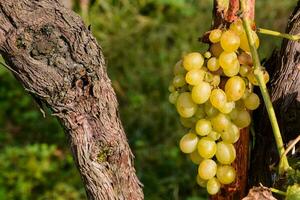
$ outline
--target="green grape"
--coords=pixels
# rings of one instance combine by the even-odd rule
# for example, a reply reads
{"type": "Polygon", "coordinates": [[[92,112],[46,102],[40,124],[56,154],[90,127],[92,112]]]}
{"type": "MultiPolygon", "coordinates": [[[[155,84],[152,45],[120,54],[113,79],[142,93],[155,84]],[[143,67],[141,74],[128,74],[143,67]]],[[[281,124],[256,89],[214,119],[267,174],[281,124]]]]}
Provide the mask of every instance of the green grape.
{"type": "Polygon", "coordinates": [[[219,139],[221,135],[221,134],[215,131],[211,131],[207,136],[208,137],[215,141],[219,139]]]}
{"type": "Polygon", "coordinates": [[[193,69],[200,69],[202,67],[204,63],[204,59],[202,55],[201,54],[197,52],[192,52],[194,53],[190,53],[185,56],[184,55],[183,62],[183,67],[188,71],[192,70],[193,69]]]}
{"type": "Polygon", "coordinates": [[[238,110],[238,111],[236,119],[233,120],[233,121],[235,124],[236,125],[240,128],[244,128],[249,126],[251,122],[251,117],[248,111],[244,110],[238,110]]]}
{"type": "Polygon", "coordinates": [[[234,182],[234,181],[236,177],[236,173],[235,169],[231,166],[227,165],[219,165],[217,168],[217,175],[216,173],[217,179],[218,179],[220,183],[225,184],[229,184],[233,182],[234,182]]]}
{"type": "Polygon", "coordinates": [[[211,52],[207,51],[204,53],[204,57],[207,59],[209,59],[211,56],[211,52]]]}
{"type": "Polygon", "coordinates": [[[180,74],[178,75],[176,75],[173,79],[173,83],[174,87],[179,88],[177,87],[182,87],[186,84],[184,75],[180,74]]]}
{"type": "Polygon", "coordinates": [[[205,72],[202,70],[198,69],[195,69],[188,71],[185,77],[186,82],[191,85],[196,85],[200,84],[203,80],[205,75],[205,72]]]}
{"type": "Polygon", "coordinates": [[[189,92],[185,92],[183,93],[182,93],[178,96],[176,104],[177,111],[181,117],[188,118],[193,116],[196,112],[198,107],[197,104],[194,103],[189,92]]]}
{"type": "Polygon", "coordinates": [[[180,117],[180,121],[183,126],[187,128],[193,128],[195,126],[197,119],[193,117],[189,118],[186,118],[180,117]]]}
{"type": "Polygon", "coordinates": [[[211,159],[204,159],[200,164],[198,170],[198,174],[200,178],[204,180],[208,180],[212,178],[216,175],[217,167],[217,166],[216,162],[211,159]]]}
{"type": "Polygon", "coordinates": [[[219,75],[213,75],[212,80],[210,83],[213,87],[216,87],[220,84],[221,80],[221,79],[219,75]]]}
{"type": "Polygon", "coordinates": [[[222,113],[220,113],[215,116],[216,117],[211,118],[211,122],[213,130],[214,130],[220,133],[224,131],[226,131],[227,127],[231,124],[231,122],[229,118],[230,117],[222,113]]]}
{"type": "MultiPolygon", "coordinates": [[[[240,37],[240,48],[245,51],[248,52],[250,52],[250,49],[246,33],[245,32],[241,34],[240,37]]],[[[259,46],[259,39],[255,31],[251,31],[253,38],[255,42],[255,47],[258,48],[259,46]]]]}
{"type": "Polygon", "coordinates": [[[214,107],[213,107],[211,103],[209,102],[211,101],[206,101],[208,102],[205,102],[204,106],[204,110],[206,114],[208,117],[212,117],[218,114],[220,112],[214,107]]]}
{"type": "Polygon", "coordinates": [[[241,65],[243,66],[240,66],[239,74],[243,77],[246,77],[248,74],[250,70],[250,67],[246,65],[241,65]]]}
{"type": "Polygon", "coordinates": [[[219,67],[219,62],[217,58],[215,57],[211,57],[207,62],[207,68],[211,71],[216,71],[218,70],[220,66],[219,67]]]}
{"type": "Polygon", "coordinates": [[[244,100],[245,107],[250,110],[254,110],[258,108],[260,103],[260,100],[257,94],[253,93],[250,93],[244,100]]]}
{"type": "Polygon", "coordinates": [[[174,85],[169,85],[168,90],[170,92],[175,92],[175,88],[174,85]]]}
{"type": "Polygon", "coordinates": [[[201,83],[193,87],[192,90],[191,94],[192,98],[195,103],[200,104],[204,103],[209,99],[211,92],[211,87],[209,83],[205,82],[201,82],[201,83]]]}
{"type": "Polygon", "coordinates": [[[215,154],[218,161],[219,162],[222,164],[230,164],[235,160],[236,156],[236,152],[234,146],[232,144],[222,141],[217,143],[217,149],[216,154],[215,154]]]}
{"type": "Polygon", "coordinates": [[[206,115],[205,111],[204,110],[204,106],[203,105],[199,105],[197,110],[195,114],[195,117],[199,119],[201,119],[205,117],[206,115]]]}
{"type": "Polygon", "coordinates": [[[183,68],[182,64],[182,60],[179,61],[175,64],[173,72],[175,76],[181,74],[183,74],[187,71],[183,68]]]}
{"type": "Polygon", "coordinates": [[[227,98],[225,92],[221,89],[216,89],[212,90],[210,97],[210,101],[213,106],[217,108],[223,107],[226,103],[227,102],[227,98]]]}
{"type": "Polygon", "coordinates": [[[188,133],[182,137],[179,144],[180,150],[184,153],[191,153],[196,150],[198,141],[199,141],[199,139],[197,135],[193,133],[188,133]]]}
{"type": "Polygon", "coordinates": [[[204,137],[200,139],[197,145],[198,152],[200,156],[206,159],[208,158],[212,158],[215,155],[216,151],[216,145],[215,141],[208,137],[204,137]]]}
{"type": "Polygon", "coordinates": [[[235,60],[231,67],[229,68],[223,69],[224,74],[229,77],[232,77],[238,74],[240,69],[240,65],[238,61],[239,60],[235,60]]]}
{"type": "Polygon", "coordinates": [[[179,92],[177,91],[170,93],[169,97],[169,101],[171,104],[175,104],[179,95],[179,92]]]}
{"type": "Polygon", "coordinates": [[[222,30],[218,29],[215,29],[211,31],[209,36],[209,40],[213,43],[216,43],[220,41],[222,34],[222,30]]]}
{"type": "Polygon", "coordinates": [[[235,65],[237,60],[237,56],[235,52],[225,52],[225,51],[221,53],[219,57],[219,65],[224,69],[222,70],[226,69],[230,69],[233,65],[235,65]]]}
{"type": "Polygon", "coordinates": [[[237,50],[239,48],[240,44],[240,40],[239,36],[233,31],[229,30],[223,33],[220,40],[221,45],[224,50],[224,51],[229,52],[233,52],[237,50]]]}
{"type": "Polygon", "coordinates": [[[197,121],[195,129],[198,135],[203,136],[205,136],[209,134],[212,130],[212,126],[210,121],[205,119],[201,119],[197,121]]]}
{"type": "Polygon", "coordinates": [[[231,101],[232,102],[226,102],[223,107],[219,107],[218,109],[221,113],[225,114],[229,114],[235,107],[235,102],[231,101]]]}
{"type": "Polygon", "coordinates": [[[234,108],[229,114],[229,115],[231,119],[231,120],[235,120],[238,116],[238,112],[239,112],[237,108],[234,108]]]}
{"type": "Polygon", "coordinates": [[[236,34],[240,35],[244,33],[245,32],[243,26],[242,20],[239,19],[234,22],[230,24],[230,30],[234,31],[236,34]]]}
{"type": "Polygon", "coordinates": [[[201,187],[202,187],[206,188],[207,180],[205,180],[201,179],[199,175],[197,175],[196,180],[197,184],[201,187]]]}
{"type": "Polygon", "coordinates": [[[198,150],[196,150],[191,153],[189,155],[190,160],[195,164],[199,165],[202,160],[204,159],[199,155],[198,150]]]}
{"type": "Polygon", "coordinates": [[[217,178],[214,177],[210,179],[207,182],[207,187],[206,185],[207,191],[210,195],[214,195],[218,193],[220,190],[221,185],[217,178]]]}
{"type": "Polygon", "coordinates": [[[237,142],[240,136],[240,132],[238,127],[235,125],[231,123],[227,128],[226,131],[222,132],[221,131],[221,136],[222,140],[228,143],[233,143],[237,142]]]}
{"type": "Polygon", "coordinates": [[[225,85],[225,92],[227,97],[229,101],[236,101],[240,99],[244,94],[246,87],[244,80],[240,77],[238,76],[234,76],[230,78],[229,78],[225,85]]]}
{"type": "Polygon", "coordinates": [[[224,50],[222,48],[220,43],[218,42],[219,43],[212,44],[210,48],[210,52],[211,52],[213,56],[217,57],[221,56],[220,55],[224,50]]]}

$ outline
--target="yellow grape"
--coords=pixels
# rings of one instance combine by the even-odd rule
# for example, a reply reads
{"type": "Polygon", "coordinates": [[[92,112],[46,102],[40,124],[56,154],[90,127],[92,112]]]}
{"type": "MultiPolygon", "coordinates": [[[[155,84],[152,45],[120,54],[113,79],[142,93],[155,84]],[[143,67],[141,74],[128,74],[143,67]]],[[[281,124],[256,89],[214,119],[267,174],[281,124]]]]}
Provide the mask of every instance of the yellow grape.
{"type": "Polygon", "coordinates": [[[230,30],[234,31],[236,34],[240,35],[244,33],[245,32],[244,30],[242,21],[239,19],[234,22],[230,24],[230,30]]]}
{"type": "Polygon", "coordinates": [[[200,164],[198,170],[198,174],[200,178],[204,180],[208,180],[214,177],[216,174],[217,169],[217,165],[215,161],[211,159],[204,159],[200,164]]]}
{"type": "Polygon", "coordinates": [[[208,137],[204,137],[200,139],[197,145],[198,152],[200,156],[206,159],[211,158],[215,155],[216,151],[216,145],[215,141],[208,137]]]}
{"type": "Polygon", "coordinates": [[[237,56],[235,52],[225,52],[225,51],[221,53],[219,57],[219,62],[220,66],[224,69],[229,69],[235,64],[237,60],[237,56]]]}
{"type": "Polygon", "coordinates": [[[180,117],[180,121],[183,126],[187,128],[192,128],[194,127],[197,120],[197,119],[193,117],[189,118],[186,118],[180,117]]]}
{"type": "Polygon", "coordinates": [[[218,42],[219,43],[212,44],[210,48],[210,52],[211,52],[213,56],[217,57],[221,56],[220,55],[224,50],[222,48],[220,43],[218,42]]]}
{"type": "Polygon", "coordinates": [[[177,91],[173,91],[175,92],[170,93],[169,97],[169,101],[171,104],[175,104],[179,95],[179,92],[177,91]]]}
{"type": "Polygon", "coordinates": [[[212,117],[218,114],[219,113],[217,109],[213,106],[212,105],[210,102],[211,101],[206,101],[208,102],[205,102],[204,106],[204,110],[206,114],[208,117],[212,117]]]}
{"type": "Polygon", "coordinates": [[[239,110],[238,109],[237,116],[233,121],[235,124],[236,125],[240,128],[244,128],[249,126],[251,122],[251,117],[248,111],[244,110],[239,110]]]}
{"type": "Polygon", "coordinates": [[[204,53],[204,57],[208,59],[211,57],[211,52],[207,51],[204,53]]]}
{"type": "Polygon", "coordinates": [[[227,68],[223,69],[224,74],[228,77],[232,77],[238,74],[240,69],[240,65],[238,61],[239,60],[235,60],[231,67],[229,68],[227,68]]]}
{"type": "Polygon", "coordinates": [[[203,70],[199,69],[195,69],[188,71],[185,77],[186,82],[191,85],[196,85],[200,84],[203,80],[205,75],[205,72],[203,70]]]}
{"type": "Polygon", "coordinates": [[[184,153],[191,153],[197,149],[197,144],[199,140],[199,139],[197,135],[193,133],[188,133],[182,137],[179,144],[180,148],[180,150],[184,153]]]}
{"type": "Polygon", "coordinates": [[[211,131],[207,136],[208,137],[215,141],[219,139],[221,135],[221,134],[215,131],[211,131]]]}
{"type": "Polygon", "coordinates": [[[204,63],[204,59],[202,55],[201,54],[197,52],[192,52],[194,53],[190,53],[185,56],[184,55],[183,62],[183,67],[188,71],[192,70],[193,69],[200,69],[202,67],[204,63]]]}
{"type": "Polygon", "coordinates": [[[207,187],[206,185],[207,191],[210,195],[214,195],[218,193],[220,190],[221,185],[217,178],[214,177],[210,179],[207,182],[207,187]]]}
{"type": "Polygon", "coordinates": [[[239,74],[243,77],[246,77],[248,74],[250,70],[250,67],[246,65],[241,65],[243,66],[240,66],[239,74]]]}
{"type": "Polygon", "coordinates": [[[234,31],[228,30],[223,33],[220,40],[221,45],[224,50],[224,51],[229,52],[233,52],[237,50],[239,48],[240,44],[240,38],[234,31]]]}
{"type": "Polygon", "coordinates": [[[260,104],[260,100],[257,94],[253,93],[252,93],[248,95],[244,100],[245,107],[250,110],[254,110],[258,108],[260,104]]]}
{"type": "Polygon", "coordinates": [[[210,97],[210,101],[213,106],[217,108],[223,107],[226,103],[227,102],[227,98],[225,92],[221,89],[216,89],[212,90],[210,97]]]}
{"type": "Polygon", "coordinates": [[[220,75],[213,75],[212,79],[210,83],[213,87],[216,87],[220,84],[221,80],[220,75]]]}
{"type": "Polygon", "coordinates": [[[219,67],[219,62],[217,58],[215,57],[211,57],[207,62],[207,68],[211,71],[216,71],[218,70],[220,66],[219,67]]]}
{"type": "Polygon", "coordinates": [[[230,78],[229,78],[226,83],[225,86],[225,92],[227,97],[229,101],[236,101],[240,99],[244,94],[246,87],[244,80],[240,77],[238,76],[234,76],[230,78]]]}
{"type": "Polygon", "coordinates": [[[185,92],[183,93],[182,93],[178,96],[176,104],[177,111],[181,117],[188,118],[193,116],[196,112],[198,107],[197,104],[194,103],[189,92],[185,92]]]}
{"type": "Polygon", "coordinates": [[[224,131],[226,131],[227,128],[231,123],[229,116],[222,113],[220,113],[215,116],[216,117],[211,118],[211,122],[213,130],[214,130],[220,133],[224,131]]]}
{"type": "Polygon", "coordinates": [[[219,111],[224,114],[229,114],[235,107],[235,102],[231,101],[232,102],[226,102],[224,105],[224,106],[218,108],[219,111]]]}
{"type": "Polygon", "coordinates": [[[195,164],[199,165],[200,163],[203,159],[199,154],[197,148],[196,150],[189,154],[189,157],[191,161],[195,164]]]}
{"type": "Polygon", "coordinates": [[[201,82],[201,83],[193,87],[192,90],[191,94],[192,98],[195,103],[200,104],[204,103],[208,100],[211,93],[211,87],[209,83],[205,82],[201,82]]]}
{"type": "Polygon", "coordinates": [[[231,123],[227,128],[226,131],[222,132],[221,131],[221,136],[222,140],[229,143],[233,143],[237,142],[240,136],[240,132],[238,127],[235,125],[231,123]]]}
{"type": "Polygon", "coordinates": [[[216,43],[220,41],[222,34],[222,30],[218,29],[215,29],[211,31],[209,36],[209,40],[213,43],[216,43]]]}
{"type": "Polygon", "coordinates": [[[231,166],[227,165],[219,165],[217,168],[217,175],[216,173],[217,179],[218,179],[220,183],[225,184],[229,184],[233,182],[234,182],[234,181],[236,177],[236,173],[235,169],[231,166]]]}
{"type": "Polygon", "coordinates": [[[235,160],[236,156],[236,152],[234,146],[232,144],[221,141],[222,142],[218,142],[217,145],[216,157],[219,163],[220,162],[222,164],[230,164],[235,160]]]}
{"type": "MultiPolygon", "coordinates": [[[[245,51],[248,52],[250,52],[250,48],[248,42],[247,36],[245,32],[244,33],[240,35],[240,48],[245,51]]],[[[255,42],[255,47],[258,48],[259,46],[259,39],[255,31],[251,31],[253,38],[255,42]]]]}
{"type": "Polygon", "coordinates": [[[197,184],[201,187],[202,187],[206,188],[207,180],[204,180],[199,177],[199,175],[197,175],[196,180],[197,184]]]}
{"type": "Polygon", "coordinates": [[[173,79],[173,83],[174,87],[179,88],[177,87],[182,87],[186,84],[185,80],[184,75],[180,74],[178,75],[176,75],[173,79]]]}
{"type": "Polygon", "coordinates": [[[206,136],[207,135],[211,132],[212,128],[211,122],[209,120],[205,119],[201,119],[197,121],[195,129],[198,135],[202,136],[206,136]]]}

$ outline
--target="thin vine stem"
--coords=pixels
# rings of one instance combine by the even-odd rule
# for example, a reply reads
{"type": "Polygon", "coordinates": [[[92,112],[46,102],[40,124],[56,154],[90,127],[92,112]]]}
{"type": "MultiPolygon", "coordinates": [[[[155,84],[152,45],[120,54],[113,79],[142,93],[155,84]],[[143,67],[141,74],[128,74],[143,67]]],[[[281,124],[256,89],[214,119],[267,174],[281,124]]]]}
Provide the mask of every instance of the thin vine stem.
{"type": "Polygon", "coordinates": [[[285,38],[293,41],[297,41],[300,40],[300,35],[294,35],[283,33],[276,31],[260,28],[258,28],[257,31],[258,32],[262,34],[269,35],[277,37],[285,38]]]}
{"type": "MultiPolygon", "coordinates": [[[[252,35],[252,31],[250,23],[251,20],[246,17],[248,15],[243,15],[243,23],[245,31],[247,36],[250,49],[251,53],[253,59],[254,71],[255,76],[258,81],[261,93],[262,93],[263,99],[268,113],[276,143],[278,152],[281,159],[279,165],[279,174],[282,174],[290,168],[289,165],[286,155],[284,155],[285,150],[284,148],[284,144],[282,138],[277,120],[273,106],[268,92],[264,78],[262,69],[258,53],[255,46],[255,42],[252,35]]],[[[247,12],[246,8],[247,9],[245,0],[240,0],[242,12],[247,12]]]]}
{"type": "Polygon", "coordinates": [[[271,192],[274,193],[285,196],[287,195],[286,192],[284,192],[280,190],[274,188],[270,188],[271,192]]]}

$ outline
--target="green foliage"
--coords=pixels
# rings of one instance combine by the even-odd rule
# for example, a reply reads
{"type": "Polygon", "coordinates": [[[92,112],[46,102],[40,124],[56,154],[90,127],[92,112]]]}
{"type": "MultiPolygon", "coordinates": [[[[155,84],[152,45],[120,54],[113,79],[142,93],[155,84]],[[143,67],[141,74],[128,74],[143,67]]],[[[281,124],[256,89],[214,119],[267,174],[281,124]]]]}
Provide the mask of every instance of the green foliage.
{"type": "MultiPolygon", "coordinates": [[[[210,26],[213,0],[92,0],[90,6],[88,20],[91,25],[91,29],[101,45],[108,65],[108,72],[118,97],[122,122],[125,127],[129,142],[135,156],[135,164],[138,175],[144,185],[145,199],[152,200],[178,199],[198,200],[205,199],[204,191],[197,186],[195,181],[196,167],[179,152],[178,141],[185,131],[180,127],[175,111],[168,102],[168,85],[170,81],[173,66],[185,52],[204,50],[208,47],[196,41],[210,26]]],[[[42,119],[42,115],[32,98],[24,91],[20,85],[8,71],[0,67],[0,199],[83,199],[83,188],[67,147],[63,132],[56,119],[48,115],[46,119],[42,119]]],[[[280,1],[275,4],[273,0],[257,1],[257,20],[259,26],[283,31],[287,17],[292,7],[296,5],[296,1],[280,1]]],[[[261,53],[264,57],[270,54],[274,45],[279,45],[281,40],[272,38],[268,39],[263,36],[261,53]]],[[[75,5],[79,13],[79,6],[75,5]]]]}
{"type": "Polygon", "coordinates": [[[299,184],[295,184],[293,185],[288,187],[286,195],[286,200],[300,200],[300,186],[299,184]]]}

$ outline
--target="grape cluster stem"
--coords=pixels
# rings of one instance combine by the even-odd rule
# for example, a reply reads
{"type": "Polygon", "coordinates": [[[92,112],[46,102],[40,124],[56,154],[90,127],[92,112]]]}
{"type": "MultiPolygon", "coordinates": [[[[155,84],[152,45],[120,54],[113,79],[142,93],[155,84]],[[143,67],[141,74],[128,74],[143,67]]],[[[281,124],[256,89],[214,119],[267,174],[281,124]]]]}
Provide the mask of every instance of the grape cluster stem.
{"type": "MultiPolygon", "coordinates": [[[[258,53],[255,46],[255,42],[252,36],[250,21],[251,20],[246,17],[246,15],[242,15],[243,24],[245,29],[246,33],[248,39],[252,57],[254,62],[254,73],[259,84],[260,90],[262,94],[265,105],[268,113],[276,143],[278,152],[280,157],[281,157],[279,164],[279,174],[282,174],[287,171],[290,167],[286,155],[284,155],[285,150],[284,145],[282,138],[277,120],[273,106],[269,95],[263,75],[263,73],[258,53]]],[[[240,0],[242,12],[246,12],[246,8],[247,9],[245,0],[240,0]]]]}
{"type": "Polygon", "coordinates": [[[259,28],[258,27],[257,32],[262,34],[274,36],[284,38],[289,40],[296,41],[300,40],[300,35],[295,35],[283,33],[276,31],[271,30],[267,29],[259,28]]]}

